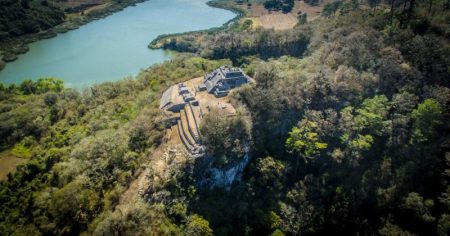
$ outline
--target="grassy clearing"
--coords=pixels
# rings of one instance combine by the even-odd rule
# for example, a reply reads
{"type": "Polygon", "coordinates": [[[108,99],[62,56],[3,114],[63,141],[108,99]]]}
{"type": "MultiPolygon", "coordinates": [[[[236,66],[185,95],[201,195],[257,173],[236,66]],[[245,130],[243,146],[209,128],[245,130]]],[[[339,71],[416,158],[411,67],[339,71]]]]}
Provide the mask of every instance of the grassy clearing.
{"type": "Polygon", "coordinates": [[[299,14],[306,13],[308,21],[312,21],[319,18],[322,11],[324,5],[332,1],[333,0],[323,0],[319,5],[315,6],[308,4],[303,1],[296,1],[292,12],[286,14],[276,11],[269,12],[261,3],[254,2],[251,6],[240,6],[246,9],[250,17],[255,18],[254,23],[259,23],[256,25],[267,29],[272,28],[276,30],[281,30],[292,29],[297,23],[299,14]]]}
{"type": "Polygon", "coordinates": [[[6,150],[8,151],[1,152],[0,155],[0,180],[4,180],[7,179],[7,175],[14,172],[15,171],[17,166],[26,162],[27,162],[27,159],[17,157],[17,156],[13,154],[12,150],[6,150]]]}
{"type": "Polygon", "coordinates": [[[286,14],[280,13],[276,12],[278,13],[267,14],[259,17],[259,23],[260,21],[263,28],[270,29],[272,28],[276,30],[281,30],[292,29],[298,22],[298,21],[297,17],[292,14],[286,14]]]}

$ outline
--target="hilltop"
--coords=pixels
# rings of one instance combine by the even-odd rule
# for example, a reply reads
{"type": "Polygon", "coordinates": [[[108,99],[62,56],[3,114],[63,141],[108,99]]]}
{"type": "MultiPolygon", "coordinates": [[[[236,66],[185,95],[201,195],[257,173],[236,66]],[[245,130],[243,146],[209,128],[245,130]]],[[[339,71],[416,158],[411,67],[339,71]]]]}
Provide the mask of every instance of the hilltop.
{"type": "MultiPolygon", "coordinates": [[[[292,29],[279,30],[248,26],[245,20],[219,31],[172,36],[163,46],[179,53],[174,59],[144,70],[136,78],[100,84],[81,91],[65,88],[60,80],[44,79],[0,88],[0,155],[14,155],[26,160],[0,184],[0,232],[9,235],[350,235],[450,235],[450,125],[450,6],[448,1],[417,2],[392,0],[381,2],[338,1],[324,4],[322,13],[313,21],[300,17],[292,29]],[[193,92],[205,76],[223,65],[233,65],[255,80],[254,84],[241,86],[230,91],[221,101],[232,106],[231,117],[213,109],[202,118],[203,125],[193,127],[200,114],[184,103],[176,126],[167,126],[166,108],[174,92],[193,92]],[[227,185],[204,185],[200,178],[214,177],[217,169],[242,171],[242,175],[227,185]],[[203,144],[207,159],[191,157],[186,146],[203,144]]],[[[243,8],[263,1],[224,1],[218,3],[243,8]]]]}

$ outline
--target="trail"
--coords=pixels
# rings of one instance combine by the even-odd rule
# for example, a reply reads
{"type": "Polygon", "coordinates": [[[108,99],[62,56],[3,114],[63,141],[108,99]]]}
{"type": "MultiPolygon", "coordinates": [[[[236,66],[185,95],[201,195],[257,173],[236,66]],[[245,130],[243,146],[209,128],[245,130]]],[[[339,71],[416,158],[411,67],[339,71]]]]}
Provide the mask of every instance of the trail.
{"type": "Polygon", "coordinates": [[[152,151],[147,160],[147,163],[142,164],[142,170],[136,179],[132,181],[128,189],[120,196],[119,204],[115,207],[121,209],[134,202],[143,200],[142,196],[144,196],[149,188],[153,188],[154,189],[161,185],[170,179],[174,165],[183,164],[186,160],[186,151],[184,147],[180,142],[178,134],[173,134],[174,129],[167,129],[161,145],[152,151]]]}

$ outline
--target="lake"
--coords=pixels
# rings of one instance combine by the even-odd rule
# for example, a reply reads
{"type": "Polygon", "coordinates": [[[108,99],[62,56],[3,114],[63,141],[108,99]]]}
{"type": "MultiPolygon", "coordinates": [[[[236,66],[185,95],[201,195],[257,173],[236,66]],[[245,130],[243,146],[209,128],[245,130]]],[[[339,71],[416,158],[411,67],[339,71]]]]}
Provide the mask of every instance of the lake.
{"type": "Polygon", "coordinates": [[[67,87],[82,88],[90,85],[107,81],[113,81],[121,79],[127,76],[135,76],[143,69],[171,58],[168,52],[161,50],[151,50],[146,47],[157,35],[207,29],[220,26],[236,16],[233,12],[215,8],[206,5],[207,0],[150,0],[128,8],[102,19],[86,24],[78,29],[61,34],[54,38],[43,40],[30,44],[30,51],[24,55],[20,55],[18,60],[7,64],[4,70],[0,72],[0,82],[5,84],[20,83],[27,78],[35,80],[41,77],[54,77],[63,79],[67,87]]]}

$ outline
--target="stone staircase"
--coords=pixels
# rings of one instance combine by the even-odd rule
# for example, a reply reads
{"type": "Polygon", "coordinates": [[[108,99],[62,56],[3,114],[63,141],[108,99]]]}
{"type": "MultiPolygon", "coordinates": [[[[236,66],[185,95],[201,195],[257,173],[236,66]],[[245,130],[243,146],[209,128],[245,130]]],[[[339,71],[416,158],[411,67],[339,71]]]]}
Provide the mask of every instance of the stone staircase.
{"type": "Polygon", "coordinates": [[[194,156],[199,156],[204,154],[204,147],[200,143],[198,123],[198,114],[194,110],[199,107],[193,107],[191,103],[187,103],[184,108],[180,112],[180,118],[177,123],[178,133],[179,131],[181,141],[189,152],[191,154],[194,156]]]}
{"type": "Polygon", "coordinates": [[[147,190],[150,183],[149,179],[151,175],[150,170],[150,168],[146,167],[143,173],[143,177],[138,180],[138,193],[140,196],[144,196],[147,190]]]}
{"type": "Polygon", "coordinates": [[[195,106],[195,109],[190,103],[188,104],[187,104],[185,108],[186,116],[187,117],[189,126],[188,127],[194,139],[198,142],[199,140],[199,133],[198,118],[198,114],[193,110],[199,108],[198,106],[195,106]]]}

